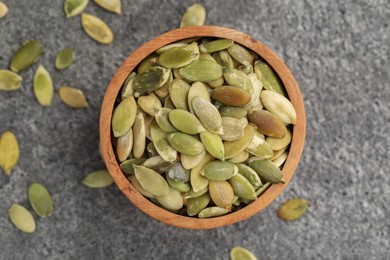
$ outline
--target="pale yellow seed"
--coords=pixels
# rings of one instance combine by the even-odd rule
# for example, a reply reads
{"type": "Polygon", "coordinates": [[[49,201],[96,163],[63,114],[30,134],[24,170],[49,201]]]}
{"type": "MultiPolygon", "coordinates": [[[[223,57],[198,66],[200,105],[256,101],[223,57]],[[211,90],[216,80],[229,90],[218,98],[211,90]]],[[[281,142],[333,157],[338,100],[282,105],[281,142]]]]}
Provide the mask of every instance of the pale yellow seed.
{"type": "Polygon", "coordinates": [[[79,14],[85,9],[89,2],[89,0],[65,0],[64,4],[64,8],[67,19],[68,18],[75,16],[79,14]]]}
{"type": "Polygon", "coordinates": [[[74,108],[86,108],[88,107],[88,103],[85,97],[83,92],[81,90],[73,88],[71,87],[63,86],[59,88],[59,96],[62,101],[67,105],[74,108]]]}
{"type": "Polygon", "coordinates": [[[48,72],[42,65],[39,65],[34,77],[34,92],[38,102],[43,106],[50,106],[52,102],[54,92],[53,83],[49,73],[48,72]]]}
{"type": "Polygon", "coordinates": [[[35,220],[30,212],[24,207],[20,205],[15,203],[11,207],[8,212],[9,217],[12,223],[20,230],[26,233],[32,233],[34,232],[36,228],[36,224],[35,220]]]}
{"type": "Polygon", "coordinates": [[[0,19],[6,16],[8,12],[8,7],[2,2],[0,2],[0,19]]]}
{"type": "Polygon", "coordinates": [[[108,25],[98,17],[85,13],[84,14],[83,12],[81,22],[82,20],[82,25],[86,33],[93,39],[100,43],[105,44],[110,44],[113,40],[114,37],[112,32],[108,25]]]}
{"type": "Polygon", "coordinates": [[[103,8],[111,12],[118,13],[116,14],[121,14],[121,1],[119,0],[95,0],[96,3],[103,8]]]}
{"type": "Polygon", "coordinates": [[[17,163],[19,159],[20,154],[19,145],[16,137],[12,132],[8,131],[5,131],[0,137],[0,165],[8,176],[11,172],[17,163]]]}

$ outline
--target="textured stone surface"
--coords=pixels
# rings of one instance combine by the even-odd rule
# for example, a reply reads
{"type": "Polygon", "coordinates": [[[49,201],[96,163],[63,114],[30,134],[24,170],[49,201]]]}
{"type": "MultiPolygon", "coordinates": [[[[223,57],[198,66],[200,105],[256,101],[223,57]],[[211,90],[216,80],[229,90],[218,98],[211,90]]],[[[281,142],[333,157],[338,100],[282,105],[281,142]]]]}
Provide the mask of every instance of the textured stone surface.
{"type": "Polygon", "coordinates": [[[32,89],[32,78],[37,65],[21,74],[24,79],[22,90],[0,94],[0,133],[11,129],[20,140],[21,158],[10,178],[0,171],[0,259],[227,259],[231,246],[240,245],[252,250],[260,259],[389,259],[390,238],[390,104],[389,68],[390,56],[390,5],[388,0],[366,1],[239,1],[229,0],[204,2],[208,12],[207,23],[235,28],[251,35],[265,43],[285,61],[298,81],[305,101],[307,117],[307,138],[302,160],[291,183],[278,199],[261,213],[241,223],[208,231],[190,231],[167,226],[147,217],[132,205],[115,186],[98,190],[85,188],[80,182],[87,173],[103,167],[98,150],[98,122],[100,105],[106,87],[117,68],[126,57],[143,43],[178,26],[181,15],[192,1],[123,1],[123,14],[119,16],[104,11],[91,1],[86,11],[100,17],[111,26],[115,34],[114,43],[108,46],[98,44],[85,35],[80,26],[80,17],[64,19],[62,0],[3,0],[10,8],[9,14],[0,21],[0,68],[7,68],[11,56],[20,43],[30,38],[37,38],[45,44],[45,52],[40,61],[52,75],[56,90],[61,85],[69,85],[83,89],[91,106],[86,110],[74,110],[65,106],[56,95],[51,108],[42,108],[35,100],[32,89]],[[52,192],[56,210],[50,218],[40,219],[37,215],[37,231],[31,235],[23,234],[13,227],[7,216],[7,211],[15,201],[31,209],[27,200],[27,187],[33,180],[42,183],[52,192]],[[297,196],[307,198],[311,203],[308,213],[298,221],[286,223],[276,217],[276,210],[284,200],[297,196]],[[77,61],[67,70],[59,72],[53,68],[56,52],[67,46],[73,47],[77,53],[77,61]]]}

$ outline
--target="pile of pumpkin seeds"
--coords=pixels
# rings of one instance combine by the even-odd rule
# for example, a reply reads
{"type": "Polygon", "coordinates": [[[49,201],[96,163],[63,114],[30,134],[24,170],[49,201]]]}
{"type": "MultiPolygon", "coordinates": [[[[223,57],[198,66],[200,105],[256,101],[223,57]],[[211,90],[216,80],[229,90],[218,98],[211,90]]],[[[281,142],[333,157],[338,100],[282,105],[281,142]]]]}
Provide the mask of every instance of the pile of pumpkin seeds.
{"type": "Polygon", "coordinates": [[[204,218],[219,216],[236,211],[257,199],[271,184],[284,183],[283,175],[281,169],[288,155],[288,149],[292,136],[292,126],[296,121],[296,113],[293,106],[286,96],[282,83],[269,65],[254,53],[229,39],[217,38],[198,38],[184,40],[164,46],[144,59],[134,71],[129,74],[118,97],[112,119],[112,132],[114,139],[114,147],[121,169],[136,189],[143,195],[159,206],[179,214],[204,218]]]}

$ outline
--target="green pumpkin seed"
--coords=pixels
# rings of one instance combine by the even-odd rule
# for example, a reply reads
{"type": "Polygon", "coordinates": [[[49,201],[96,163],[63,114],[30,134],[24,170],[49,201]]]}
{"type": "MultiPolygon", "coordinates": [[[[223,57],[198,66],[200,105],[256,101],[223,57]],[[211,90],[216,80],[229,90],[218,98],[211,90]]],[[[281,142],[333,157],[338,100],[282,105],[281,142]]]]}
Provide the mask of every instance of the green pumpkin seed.
{"type": "Polygon", "coordinates": [[[43,106],[50,106],[52,102],[54,90],[52,80],[48,71],[41,65],[40,64],[34,76],[34,92],[38,102],[43,106]]]}
{"type": "Polygon", "coordinates": [[[199,164],[203,159],[206,155],[206,151],[204,151],[200,153],[200,154],[192,156],[190,155],[181,154],[181,163],[184,169],[188,169],[189,170],[193,168],[199,164]]]}
{"type": "Polygon", "coordinates": [[[111,12],[118,13],[116,14],[121,14],[121,1],[119,0],[95,0],[96,3],[103,8],[111,12]]]}
{"type": "Polygon", "coordinates": [[[286,135],[282,138],[267,137],[266,140],[266,142],[270,145],[271,149],[276,151],[279,150],[286,148],[291,142],[292,138],[291,132],[287,129],[286,135]]]}
{"type": "Polygon", "coordinates": [[[244,65],[251,64],[253,63],[254,57],[247,49],[240,45],[236,43],[235,43],[227,49],[228,53],[230,54],[233,59],[240,63],[244,65]]]}
{"type": "Polygon", "coordinates": [[[0,137],[0,166],[8,176],[12,173],[11,172],[16,165],[19,159],[20,153],[18,141],[16,137],[12,132],[8,131],[5,131],[0,137]]]}
{"type": "Polygon", "coordinates": [[[217,40],[212,41],[204,43],[203,43],[199,46],[199,50],[204,53],[211,53],[227,49],[228,48],[233,44],[233,40],[229,39],[219,39],[217,40]]]}
{"type": "Polygon", "coordinates": [[[0,70],[0,90],[9,91],[11,91],[19,89],[21,86],[22,81],[22,77],[15,73],[11,71],[7,70],[0,70]]]}
{"type": "Polygon", "coordinates": [[[175,128],[182,132],[189,134],[196,134],[205,131],[205,129],[202,125],[201,123],[194,115],[187,111],[179,109],[174,109],[169,113],[169,117],[170,121],[175,128]]]}
{"type": "Polygon", "coordinates": [[[185,67],[179,69],[179,74],[186,79],[195,82],[197,81],[202,82],[207,82],[215,80],[222,76],[222,67],[218,64],[215,62],[210,61],[206,60],[195,60],[185,67]]]}
{"type": "Polygon", "coordinates": [[[200,137],[201,141],[205,147],[206,150],[213,156],[218,159],[223,161],[225,160],[224,155],[224,148],[221,137],[218,134],[212,133],[206,130],[206,131],[200,133],[200,137]]]}
{"type": "Polygon", "coordinates": [[[40,57],[43,50],[43,45],[38,41],[33,39],[27,41],[21,45],[15,53],[12,58],[10,67],[12,71],[16,72],[17,73],[26,69],[30,67],[39,60],[40,57]]]}
{"type": "Polygon", "coordinates": [[[260,133],[256,132],[251,141],[248,145],[246,150],[250,153],[261,159],[266,159],[272,157],[273,153],[273,151],[270,145],[264,140],[264,136],[260,133]]]}
{"type": "Polygon", "coordinates": [[[225,81],[223,77],[224,76],[219,77],[218,79],[211,81],[207,82],[208,85],[212,88],[217,88],[222,86],[225,81]]]}
{"type": "Polygon", "coordinates": [[[176,181],[168,177],[167,176],[167,181],[170,186],[175,189],[181,192],[189,192],[191,188],[190,184],[187,182],[182,182],[176,181]]]}
{"type": "Polygon", "coordinates": [[[189,181],[190,171],[183,168],[183,167],[180,162],[177,162],[173,164],[173,165],[167,173],[168,177],[176,181],[181,182],[185,182],[189,181]]]}
{"type": "Polygon", "coordinates": [[[30,212],[24,207],[16,203],[11,206],[11,207],[8,212],[9,217],[11,221],[17,228],[23,232],[27,233],[31,233],[35,232],[36,224],[35,220],[30,212]]]}
{"type": "Polygon", "coordinates": [[[129,96],[122,100],[119,105],[115,108],[113,115],[112,122],[112,128],[114,136],[117,137],[121,136],[127,133],[132,126],[133,126],[135,119],[137,110],[137,106],[133,97],[134,96],[129,96]]]}
{"type": "Polygon", "coordinates": [[[243,176],[250,182],[254,189],[257,189],[262,186],[262,183],[258,175],[253,169],[248,166],[244,164],[237,164],[236,166],[238,167],[239,171],[239,173],[243,176]]]}
{"type": "Polygon", "coordinates": [[[135,77],[137,74],[134,72],[133,72],[129,74],[129,75],[126,79],[123,85],[122,91],[121,94],[121,100],[123,100],[125,98],[134,94],[133,83],[133,81],[135,77]]]}
{"type": "Polygon", "coordinates": [[[67,18],[69,18],[75,16],[79,14],[85,9],[89,2],[89,0],[65,0],[64,7],[65,13],[67,18]]]}
{"type": "Polygon", "coordinates": [[[205,84],[204,84],[200,82],[196,82],[191,85],[191,86],[188,93],[187,99],[189,111],[193,114],[195,113],[193,108],[192,101],[194,98],[198,96],[201,97],[210,102],[210,98],[209,94],[208,89],[205,84]]]}
{"type": "Polygon", "coordinates": [[[162,130],[167,133],[172,133],[177,131],[177,130],[172,124],[169,119],[169,113],[173,110],[166,108],[161,108],[155,115],[155,119],[157,123],[162,130]]]}
{"type": "Polygon", "coordinates": [[[195,192],[191,189],[190,191],[185,194],[184,199],[194,198],[199,197],[204,194],[208,192],[208,186],[205,187],[205,188],[197,192],[195,192]]]}
{"type": "Polygon", "coordinates": [[[223,134],[221,135],[221,139],[224,140],[229,141],[233,141],[241,139],[244,135],[244,131],[245,127],[249,124],[246,118],[237,119],[232,117],[222,117],[223,134]]]}
{"type": "Polygon", "coordinates": [[[271,162],[267,160],[255,159],[251,160],[250,159],[249,165],[259,176],[262,180],[266,182],[276,183],[285,183],[284,178],[283,180],[283,175],[279,168],[277,167],[271,162]]]}
{"type": "Polygon", "coordinates": [[[205,128],[211,132],[219,134],[223,134],[222,124],[222,120],[218,110],[214,105],[205,99],[201,97],[195,97],[192,101],[192,105],[195,113],[204,127],[205,128]]]}
{"type": "Polygon", "coordinates": [[[141,166],[133,165],[136,178],[143,188],[150,193],[156,196],[166,196],[168,195],[170,191],[169,186],[165,179],[158,173],[154,171],[143,166],[141,166]]]}
{"type": "Polygon", "coordinates": [[[220,107],[219,111],[222,117],[232,117],[238,119],[242,119],[240,118],[246,117],[247,113],[247,110],[239,107],[235,107],[223,106],[221,107],[220,107]]]}
{"type": "Polygon", "coordinates": [[[142,61],[141,62],[138,66],[137,71],[138,74],[141,73],[146,70],[152,67],[157,65],[156,60],[156,59],[158,56],[154,53],[153,53],[148,56],[142,61]]]}
{"type": "Polygon", "coordinates": [[[65,48],[64,49],[60,51],[57,55],[55,62],[55,65],[56,69],[61,70],[68,68],[73,62],[76,58],[76,55],[72,48],[65,48]]]}
{"type": "Polygon", "coordinates": [[[199,55],[199,60],[207,60],[211,61],[216,62],[215,59],[210,55],[212,54],[206,53],[201,52],[199,55]]]}
{"type": "Polygon", "coordinates": [[[286,147],[280,150],[274,151],[273,156],[270,158],[268,159],[271,161],[273,161],[280,157],[286,150],[288,148],[286,147]]]}
{"type": "Polygon", "coordinates": [[[247,104],[251,101],[251,95],[246,91],[241,88],[232,86],[221,86],[221,87],[214,89],[211,95],[213,99],[219,102],[224,105],[231,106],[243,106],[247,104]]]}
{"type": "Polygon", "coordinates": [[[305,199],[299,198],[295,198],[287,201],[281,205],[278,211],[278,217],[286,221],[292,221],[297,219],[301,217],[306,211],[309,205],[309,202],[305,199]]]}
{"type": "Polygon", "coordinates": [[[170,84],[169,91],[171,100],[177,109],[189,110],[187,101],[190,88],[190,85],[186,82],[180,79],[175,79],[176,80],[173,80],[171,86],[170,84]]]}
{"type": "Polygon", "coordinates": [[[248,115],[248,119],[249,121],[257,126],[257,131],[268,136],[277,138],[281,138],[285,136],[287,131],[287,129],[282,120],[276,116],[269,112],[265,110],[251,110],[248,115]]]}
{"type": "Polygon", "coordinates": [[[213,57],[219,65],[220,64],[224,69],[225,70],[230,70],[234,68],[234,63],[232,58],[226,50],[224,50],[214,54],[213,57]]]}
{"type": "Polygon", "coordinates": [[[235,69],[229,69],[231,70],[226,70],[223,75],[226,81],[229,85],[238,87],[243,89],[249,93],[251,95],[253,94],[254,90],[250,79],[247,74],[246,74],[239,70],[235,69]]]}
{"type": "Polygon", "coordinates": [[[103,21],[99,18],[95,16],[85,13],[83,13],[81,18],[82,26],[84,30],[87,34],[89,36],[96,41],[103,44],[108,44],[112,43],[114,37],[112,32],[109,26],[103,21]]]}
{"type": "Polygon", "coordinates": [[[156,116],[155,115],[162,107],[161,103],[158,97],[153,93],[150,94],[146,96],[142,96],[138,98],[138,104],[141,109],[145,112],[152,116],[156,116]]]}
{"type": "Polygon", "coordinates": [[[248,124],[245,128],[244,131],[244,136],[240,139],[233,141],[224,141],[225,158],[228,159],[233,158],[244,150],[245,150],[248,145],[252,139],[254,135],[256,130],[253,126],[248,124]]]}
{"type": "Polygon", "coordinates": [[[270,182],[266,182],[265,184],[258,189],[256,191],[256,196],[258,197],[262,195],[268,188],[271,184],[270,182]]]}
{"type": "Polygon", "coordinates": [[[153,121],[151,125],[150,132],[153,143],[158,153],[165,161],[172,162],[176,160],[177,155],[177,151],[171,146],[166,138],[167,134],[160,128],[159,127],[155,121],[153,121]]]}
{"type": "Polygon", "coordinates": [[[132,158],[134,159],[129,159],[125,161],[120,164],[120,167],[122,171],[128,174],[134,174],[134,170],[133,165],[141,165],[148,159],[144,158],[140,158],[138,159],[132,158]]]}
{"type": "Polygon", "coordinates": [[[86,108],[88,107],[88,103],[85,97],[83,92],[80,90],[75,88],[64,86],[63,86],[59,88],[59,96],[62,101],[67,105],[74,108],[86,108]]]}
{"type": "Polygon", "coordinates": [[[282,167],[281,166],[286,160],[288,156],[288,152],[285,152],[280,155],[282,156],[280,156],[276,159],[272,162],[278,167],[282,167]]]}
{"type": "Polygon", "coordinates": [[[211,180],[209,184],[209,191],[212,201],[219,207],[226,209],[230,211],[234,198],[234,193],[233,189],[229,183],[230,182],[228,182],[224,180],[211,180]]]}
{"type": "Polygon", "coordinates": [[[248,76],[252,84],[254,90],[252,96],[251,94],[251,99],[249,103],[243,107],[243,108],[247,110],[254,109],[262,109],[263,107],[259,97],[260,97],[261,90],[263,89],[263,86],[261,82],[259,81],[254,73],[252,73],[248,75],[248,76]]]}
{"type": "Polygon", "coordinates": [[[137,179],[135,175],[132,175],[128,177],[129,180],[136,190],[144,196],[148,198],[155,199],[155,195],[145,190],[142,186],[137,179]]]}
{"type": "Polygon", "coordinates": [[[167,139],[170,145],[176,150],[181,153],[189,155],[197,155],[204,151],[204,147],[202,143],[200,142],[195,138],[187,134],[186,134],[178,132],[174,133],[168,134],[167,139]]]}
{"type": "Polygon", "coordinates": [[[156,51],[155,53],[159,55],[168,50],[174,48],[178,48],[187,47],[188,45],[188,43],[178,42],[170,44],[169,44],[162,47],[157,50],[156,51]]]}
{"type": "Polygon", "coordinates": [[[245,65],[238,66],[240,67],[238,69],[244,73],[248,75],[249,74],[254,72],[253,66],[249,64],[245,65]]]}
{"type": "Polygon", "coordinates": [[[190,216],[194,216],[198,214],[199,212],[205,208],[206,208],[210,201],[210,197],[209,193],[207,193],[195,198],[191,198],[188,200],[187,209],[187,214],[190,216]]]}
{"type": "Polygon", "coordinates": [[[238,172],[238,168],[233,164],[229,162],[220,161],[216,160],[218,161],[212,161],[206,164],[201,171],[200,174],[210,180],[227,180],[231,178],[237,174],[238,172]]]}
{"type": "Polygon", "coordinates": [[[263,84],[265,89],[269,90],[274,91],[282,95],[284,95],[284,89],[279,79],[268,64],[260,60],[259,60],[255,62],[254,67],[254,72],[256,73],[257,77],[263,84]]]}
{"type": "Polygon", "coordinates": [[[208,163],[214,160],[215,160],[215,158],[209,154],[206,154],[206,155],[203,159],[198,165],[191,169],[190,177],[190,181],[192,189],[195,193],[200,191],[208,187],[209,181],[207,178],[203,177],[200,173],[204,166],[208,163]]]}
{"type": "Polygon", "coordinates": [[[165,108],[172,109],[170,110],[176,109],[176,108],[169,96],[165,99],[164,104],[164,108],[165,108]]]}
{"type": "Polygon", "coordinates": [[[113,180],[111,176],[107,170],[98,170],[100,171],[96,171],[89,174],[82,180],[82,183],[86,186],[92,188],[103,188],[108,186],[112,184],[113,182],[113,180]]]}
{"type": "Polygon", "coordinates": [[[38,183],[33,183],[29,186],[28,191],[28,193],[29,201],[32,207],[37,214],[41,217],[46,217],[51,215],[53,211],[53,201],[51,196],[48,190],[42,185],[38,183]]]}
{"type": "Polygon", "coordinates": [[[206,11],[204,7],[200,4],[194,4],[186,10],[181,20],[180,27],[180,28],[188,26],[203,25],[205,21],[206,17],[206,11]]]}
{"type": "Polygon", "coordinates": [[[230,256],[231,260],[257,260],[257,258],[251,252],[244,248],[240,247],[233,247],[230,252],[230,256]]]}
{"type": "Polygon", "coordinates": [[[193,61],[197,59],[198,59],[199,53],[194,52],[189,48],[185,47],[179,47],[171,48],[161,53],[162,54],[158,57],[157,62],[162,66],[168,68],[180,68],[185,66],[189,64],[193,61]]]}
{"type": "Polygon", "coordinates": [[[240,198],[238,196],[234,195],[233,204],[231,205],[236,206],[240,206],[241,202],[240,198]]]}
{"type": "Polygon", "coordinates": [[[221,216],[227,214],[229,211],[227,209],[218,207],[209,207],[200,211],[198,215],[199,218],[207,218],[221,216]]]}
{"type": "Polygon", "coordinates": [[[133,82],[133,87],[135,91],[134,96],[137,97],[144,94],[148,92],[151,92],[161,87],[166,83],[169,78],[171,70],[158,66],[154,66],[147,69],[136,76],[133,82]]]}
{"type": "Polygon", "coordinates": [[[257,198],[256,195],[255,190],[252,185],[244,176],[239,173],[229,179],[229,182],[233,189],[235,194],[239,197],[246,200],[254,200],[257,198]]]}
{"type": "Polygon", "coordinates": [[[151,169],[158,172],[158,173],[162,173],[166,171],[172,167],[172,162],[168,162],[164,160],[161,156],[157,155],[158,156],[150,157],[141,165],[147,168],[151,169]]]}
{"type": "Polygon", "coordinates": [[[156,200],[165,208],[169,210],[178,210],[182,208],[183,206],[183,200],[180,192],[177,190],[171,187],[169,187],[169,192],[167,195],[161,196],[156,196],[156,200]]]}
{"type": "Polygon", "coordinates": [[[296,119],[297,117],[296,112],[292,104],[287,98],[280,94],[276,92],[268,90],[263,90],[261,93],[260,98],[261,96],[261,101],[266,109],[273,114],[281,119],[284,123],[289,124],[294,124],[296,123],[296,119]]]}
{"type": "Polygon", "coordinates": [[[1,19],[7,15],[8,11],[8,7],[2,2],[0,2],[0,19],[1,19]]]}
{"type": "Polygon", "coordinates": [[[234,157],[228,160],[229,162],[237,164],[237,163],[241,163],[247,160],[249,156],[249,153],[248,152],[244,150],[245,151],[243,151],[234,157]]]}
{"type": "Polygon", "coordinates": [[[138,113],[135,119],[135,121],[133,127],[133,143],[134,141],[133,148],[133,155],[135,158],[139,158],[143,156],[145,150],[146,142],[145,121],[142,113],[138,113]]]}

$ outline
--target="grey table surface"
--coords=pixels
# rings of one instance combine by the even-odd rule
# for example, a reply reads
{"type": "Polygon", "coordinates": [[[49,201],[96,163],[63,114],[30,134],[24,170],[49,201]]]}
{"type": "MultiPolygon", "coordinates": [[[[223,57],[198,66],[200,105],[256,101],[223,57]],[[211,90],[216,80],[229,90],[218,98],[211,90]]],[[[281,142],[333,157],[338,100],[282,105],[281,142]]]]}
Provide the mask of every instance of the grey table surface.
{"type": "Polygon", "coordinates": [[[37,65],[22,73],[23,87],[18,91],[0,93],[0,133],[11,129],[20,140],[21,158],[10,178],[0,171],[0,259],[229,259],[229,249],[238,244],[251,250],[261,259],[390,259],[390,85],[389,69],[390,53],[390,4],[389,0],[367,1],[233,1],[203,1],[208,11],[207,24],[225,26],[240,30],[262,41],[282,58],[295,76],[303,95],[307,116],[307,138],[301,161],[292,182],[276,201],[260,213],[240,223],[207,231],[186,230],[168,226],[148,217],[130,203],[114,185],[105,189],[89,189],[80,183],[87,173],[104,167],[98,151],[99,134],[98,127],[100,105],[106,88],[117,68],[131,52],[147,41],[178,26],[181,16],[192,1],[123,1],[123,13],[119,16],[105,11],[91,1],[86,11],[100,17],[110,25],[116,35],[113,44],[106,46],[94,42],[81,29],[79,16],[66,20],[63,11],[63,0],[2,0],[9,6],[10,12],[0,23],[0,68],[8,68],[10,59],[21,42],[35,37],[45,44],[45,51],[39,62],[51,73],[56,89],[61,85],[70,85],[82,89],[88,98],[90,106],[87,110],[74,110],[64,105],[56,95],[51,107],[45,109],[36,102],[32,89],[32,79],[37,65]],[[43,183],[53,195],[55,210],[51,217],[43,219],[34,214],[37,221],[36,233],[25,234],[17,230],[8,219],[8,208],[17,201],[32,211],[27,199],[27,187],[33,181],[43,183]],[[277,218],[276,213],[280,204],[291,197],[305,197],[311,202],[308,212],[296,222],[285,222],[277,218]],[[65,46],[72,46],[77,52],[77,61],[65,71],[56,71],[53,62],[57,52],[65,46]]]}

